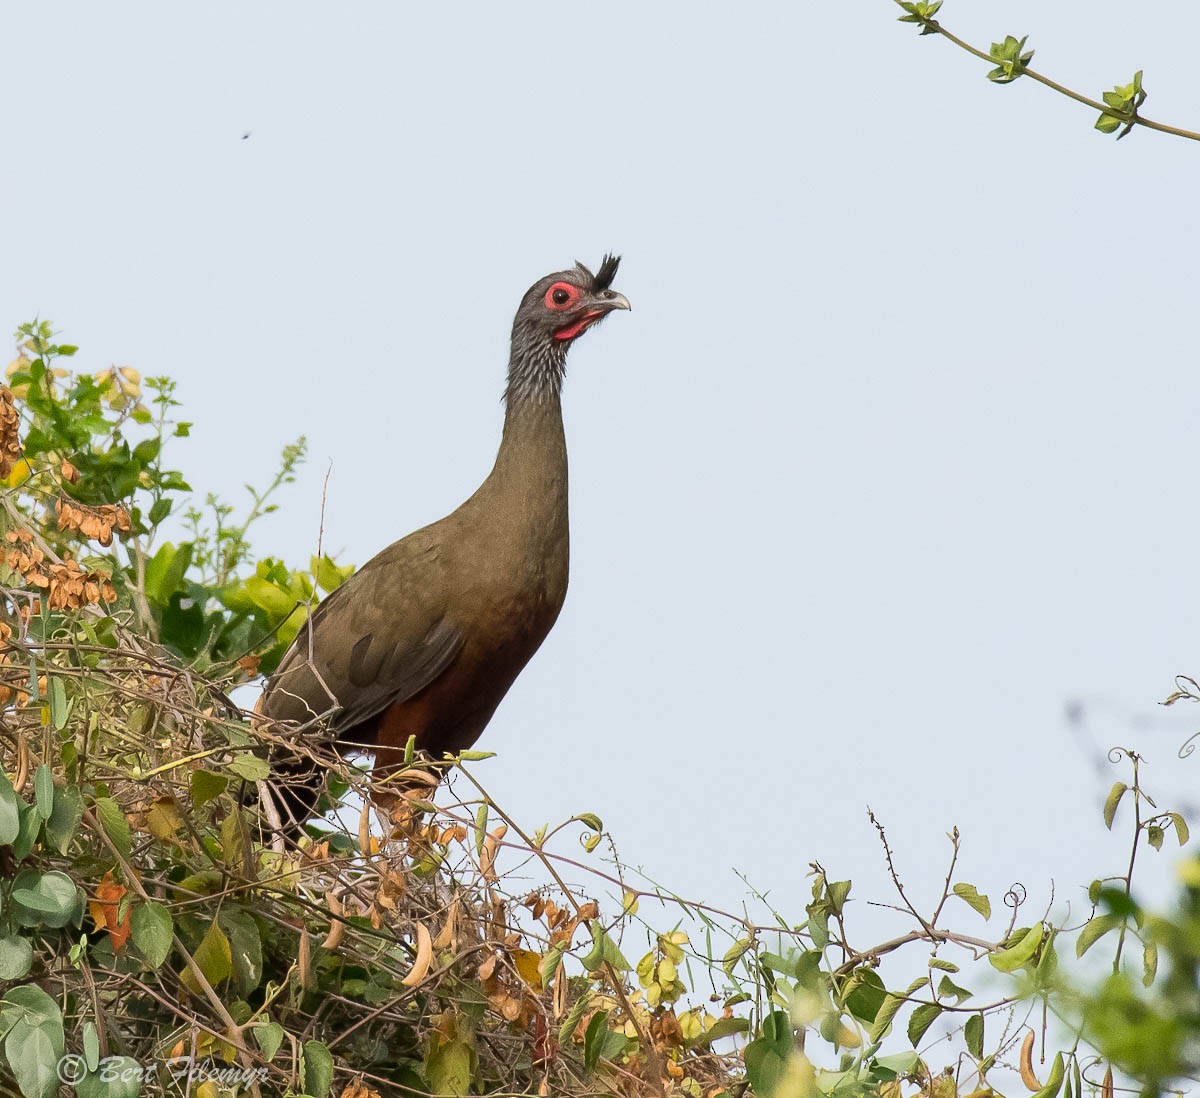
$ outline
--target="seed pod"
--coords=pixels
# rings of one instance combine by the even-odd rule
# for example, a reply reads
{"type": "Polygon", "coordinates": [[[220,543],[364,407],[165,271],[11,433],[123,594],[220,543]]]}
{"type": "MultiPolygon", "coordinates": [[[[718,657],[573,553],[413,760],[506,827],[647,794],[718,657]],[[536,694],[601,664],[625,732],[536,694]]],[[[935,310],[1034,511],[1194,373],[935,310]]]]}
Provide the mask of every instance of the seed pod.
{"type": "Polygon", "coordinates": [[[1035,1039],[1035,1034],[1033,1030],[1028,1030],[1021,1046],[1019,1062],[1020,1077],[1023,1083],[1030,1091],[1035,1093],[1043,1088],[1038,1080],[1033,1068],[1032,1056],[1035,1039]]]}

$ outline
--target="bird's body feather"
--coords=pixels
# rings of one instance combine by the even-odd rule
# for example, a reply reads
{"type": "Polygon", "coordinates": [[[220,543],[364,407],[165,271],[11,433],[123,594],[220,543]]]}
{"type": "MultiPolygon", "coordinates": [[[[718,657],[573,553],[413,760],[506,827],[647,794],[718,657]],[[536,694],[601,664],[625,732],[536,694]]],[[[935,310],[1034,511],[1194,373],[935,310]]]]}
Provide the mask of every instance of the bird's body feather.
{"type": "MultiPolygon", "coordinates": [[[[317,607],[267,684],[259,711],[270,721],[318,725],[342,746],[374,750],[377,770],[401,763],[408,740],[436,758],[474,744],[515,679],[549,633],[566,598],[569,559],[567,457],[560,402],[562,369],[568,343],[613,308],[629,308],[626,299],[608,289],[616,262],[606,258],[601,286],[585,268],[545,278],[527,293],[515,320],[504,433],[493,470],[476,492],[453,513],[385,548],[317,607]],[[560,308],[558,295],[577,296],[560,308]],[[538,310],[555,314],[544,323],[538,310]]],[[[303,814],[316,794],[291,798],[303,814]]]]}

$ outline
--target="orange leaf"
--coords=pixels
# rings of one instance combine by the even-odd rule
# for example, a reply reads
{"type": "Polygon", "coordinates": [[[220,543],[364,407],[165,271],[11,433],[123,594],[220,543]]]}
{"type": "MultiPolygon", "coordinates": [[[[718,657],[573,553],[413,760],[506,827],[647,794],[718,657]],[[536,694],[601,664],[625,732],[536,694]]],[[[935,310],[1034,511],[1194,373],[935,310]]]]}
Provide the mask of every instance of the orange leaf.
{"type": "Polygon", "coordinates": [[[124,949],[130,933],[130,912],[127,908],[123,919],[119,918],[120,903],[128,890],[123,885],[113,879],[111,870],[104,875],[96,890],[96,900],[89,903],[89,911],[98,927],[105,928],[109,931],[114,953],[119,953],[124,949]]]}

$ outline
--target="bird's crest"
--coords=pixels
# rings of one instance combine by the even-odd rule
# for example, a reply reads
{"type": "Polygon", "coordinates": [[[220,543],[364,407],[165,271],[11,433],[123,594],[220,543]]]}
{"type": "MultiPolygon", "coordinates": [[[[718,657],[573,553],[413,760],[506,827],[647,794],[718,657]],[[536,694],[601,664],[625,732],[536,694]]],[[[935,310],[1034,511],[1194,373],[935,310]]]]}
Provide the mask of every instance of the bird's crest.
{"type": "Polygon", "coordinates": [[[576,266],[591,280],[593,290],[605,290],[610,287],[615,277],[621,258],[610,253],[605,255],[597,272],[593,275],[589,268],[577,260],[576,266]]]}

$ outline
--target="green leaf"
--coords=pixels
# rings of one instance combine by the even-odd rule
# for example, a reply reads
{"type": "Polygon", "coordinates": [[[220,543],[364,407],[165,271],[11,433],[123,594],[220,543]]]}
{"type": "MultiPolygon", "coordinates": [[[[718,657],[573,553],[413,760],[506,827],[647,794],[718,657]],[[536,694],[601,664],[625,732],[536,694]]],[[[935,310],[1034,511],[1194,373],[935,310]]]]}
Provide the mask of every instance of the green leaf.
{"type": "Polygon", "coordinates": [[[263,956],[261,936],[257,922],[248,911],[225,907],[220,914],[220,921],[230,940],[234,976],[239,990],[243,997],[248,997],[260,984],[263,974],[263,956]]]}
{"type": "Polygon", "coordinates": [[[283,1042],[285,1034],[284,1028],[279,1024],[272,1021],[265,1024],[255,1026],[252,1031],[256,1042],[266,1061],[270,1062],[274,1057],[283,1042]]]}
{"type": "Polygon", "coordinates": [[[13,887],[12,898],[14,903],[38,913],[40,924],[52,928],[61,928],[67,925],[80,907],[80,895],[78,887],[68,875],[60,871],[52,871],[38,876],[33,887],[13,887]]]}
{"type": "Polygon", "coordinates": [[[726,975],[731,977],[738,962],[752,946],[752,938],[745,937],[737,940],[724,955],[722,959],[722,967],[726,975]]]}
{"type": "Polygon", "coordinates": [[[162,441],[158,436],[143,440],[135,446],[132,453],[133,459],[144,465],[152,463],[158,456],[161,450],[162,441]]]}
{"type": "Polygon", "coordinates": [[[148,901],[133,908],[131,915],[131,936],[133,943],[151,969],[157,970],[164,964],[172,949],[174,929],[172,918],[166,907],[154,901],[148,901]]]}
{"type": "Polygon", "coordinates": [[[581,822],[592,831],[598,832],[602,832],[604,828],[603,822],[600,817],[593,813],[582,813],[572,817],[572,820],[581,822]]]}
{"type": "Polygon", "coordinates": [[[874,1023],[887,996],[887,990],[882,980],[876,972],[868,968],[864,968],[853,974],[854,986],[845,999],[846,1009],[857,1019],[869,1025],[874,1023]]]}
{"type": "Polygon", "coordinates": [[[980,1013],[971,1016],[967,1021],[964,1028],[965,1041],[970,1054],[978,1060],[982,1058],[983,1054],[984,1024],[984,1015],[980,1013]]]}
{"type": "Polygon", "coordinates": [[[743,1054],[746,1074],[756,1095],[769,1096],[778,1084],[786,1069],[787,1061],[794,1047],[794,1039],[788,1014],[777,1010],[765,1018],[762,1025],[762,1035],[746,1045],[743,1054]]]}
{"type": "Polygon", "coordinates": [[[144,587],[146,595],[152,602],[163,607],[169,603],[171,595],[180,588],[192,559],[193,547],[189,542],[177,547],[168,542],[163,544],[154,556],[146,562],[144,587]]]}
{"type": "Polygon", "coordinates": [[[906,1001],[906,997],[892,993],[888,993],[876,1014],[869,1033],[870,1042],[877,1043],[883,1039],[900,1008],[906,1001]]]}
{"type": "Polygon", "coordinates": [[[834,914],[841,914],[853,883],[848,880],[830,882],[827,889],[830,907],[834,914]]]}
{"type": "Polygon", "coordinates": [[[28,939],[19,935],[11,935],[0,940],[0,980],[11,981],[22,979],[28,974],[32,964],[32,947],[28,939]]]}
{"type": "Polygon", "coordinates": [[[16,839],[20,829],[20,809],[24,802],[15,791],[7,776],[0,772],[0,845],[9,845],[16,839]]]}
{"type": "Polygon", "coordinates": [[[94,1022],[89,1020],[84,1026],[83,1037],[84,1061],[89,1072],[95,1072],[99,1066],[100,1054],[100,1044],[98,1032],[94,1022]]]}
{"type": "Polygon", "coordinates": [[[301,1078],[306,1093],[314,1098],[327,1098],[333,1081],[334,1062],[331,1053],[323,1042],[316,1040],[308,1040],[303,1043],[301,1063],[301,1078]]]}
{"type": "Polygon", "coordinates": [[[51,815],[45,824],[45,834],[51,846],[60,854],[65,854],[70,843],[76,833],[83,816],[83,800],[79,789],[72,784],[56,789],[51,815]]]}
{"type": "Polygon", "coordinates": [[[1121,925],[1124,917],[1111,913],[1096,916],[1087,922],[1080,932],[1076,942],[1076,957],[1082,957],[1099,938],[1121,925]]]}
{"type": "Polygon", "coordinates": [[[469,1093],[473,1070],[474,1055],[471,1046],[460,1040],[451,1040],[432,1050],[426,1061],[425,1072],[433,1094],[461,1098],[469,1093]]]}
{"type": "Polygon", "coordinates": [[[247,781],[255,782],[265,780],[270,776],[270,768],[266,760],[249,753],[239,753],[227,767],[231,772],[247,781]]]}
{"type": "Polygon", "coordinates": [[[221,795],[228,786],[228,777],[206,770],[201,769],[192,772],[190,780],[190,790],[193,803],[196,807],[201,807],[221,795]]]}
{"type": "Polygon", "coordinates": [[[151,527],[156,527],[169,515],[172,509],[172,500],[168,497],[163,497],[153,503],[148,514],[148,522],[151,527]]]}
{"type": "Polygon", "coordinates": [[[942,977],[937,989],[939,997],[948,998],[954,998],[956,1001],[956,1005],[960,1005],[963,1001],[972,996],[972,992],[957,985],[947,975],[942,977]]]}
{"type": "Polygon", "coordinates": [[[1176,812],[1171,812],[1167,814],[1173,823],[1177,837],[1178,845],[1182,846],[1188,842],[1190,835],[1187,824],[1183,816],[1176,812]]]}
{"type": "Polygon", "coordinates": [[[706,1047],[723,1038],[743,1033],[749,1031],[749,1020],[743,1017],[733,1016],[719,1018],[693,1043],[697,1046],[706,1047]]]}
{"type": "Polygon", "coordinates": [[[489,809],[488,803],[484,801],[479,806],[476,812],[474,824],[474,833],[476,852],[478,856],[482,856],[484,842],[487,836],[487,828],[489,809]]]}
{"type": "Polygon", "coordinates": [[[20,810],[18,837],[12,843],[12,852],[15,860],[23,861],[31,852],[44,822],[38,812],[37,805],[23,803],[20,810]]]}
{"type": "Polygon", "coordinates": [[[581,962],[588,972],[596,972],[606,962],[619,972],[629,971],[631,967],[620,951],[618,947],[605,930],[599,919],[593,919],[589,923],[594,945],[581,962]]]}
{"type": "Polygon", "coordinates": [[[55,676],[49,678],[47,687],[52,725],[56,731],[62,731],[66,726],[70,713],[70,707],[67,699],[64,681],[59,677],[55,676]]]}
{"type": "MultiPolygon", "coordinates": [[[[229,939],[214,919],[193,955],[196,964],[208,982],[214,989],[232,974],[232,957],[229,939]]],[[[195,994],[201,994],[200,985],[190,967],[181,972],[181,981],[195,994]]]]}
{"type": "Polygon", "coordinates": [[[928,967],[951,973],[958,973],[961,967],[952,962],[939,958],[930,958],[928,962],[928,967]]]}
{"type": "MultiPolygon", "coordinates": [[[[41,764],[36,768],[34,784],[37,811],[42,820],[48,820],[53,813],[54,793],[53,773],[51,767],[46,764],[41,764]]],[[[52,679],[53,683],[61,683],[60,679],[52,679]]]]}
{"type": "Polygon", "coordinates": [[[1008,84],[1024,73],[1035,51],[1023,51],[1027,37],[1018,39],[1010,35],[1001,43],[992,43],[989,53],[991,59],[1001,63],[987,74],[988,79],[996,83],[1008,84]]]}
{"type": "Polygon", "coordinates": [[[992,911],[990,900],[987,896],[979,893],[974,885],[966,883],[958,883],[953,886],[953,894],[963,900],[986,920],[990,919],[992,911]]]}
{"type": "Polygon", "coordinates": [[[878,1071],[882,1069],[884,1081],[890,1081],[900,1076],[917,1074],[921,1069],[921,1060],[915,1051],[910,1050],[880,1057],[875,1060],[875,1067],[878,1071]]]}
{"type": "Polygon", "coordinates": [[[20,1018],[32,1025],[56,1025],[61,1029],[63,1021],[61,1012],[56,1001],[36,984],[28,984],[12,988],[5,992],[0,1002],[7,1006],[15,1008],[20,1018]]]}
{"type": "Polygon", "coordinates": [[[1157,851],[1161,850],[1164,841],[1165,833],[1162,828],[1155,825],[1149,825],[1146,830],[1148,844],[1157,851]]]}
{"type": "Polygon", "coordinates": [[[1117,781],[1112,787],[1105,801],[1103,811],[1103,817],[1106,828],[1111,829],[1121,800],[1129,787],[1123,782],[1117,781]]]}
{"type": "Polygon", "coordinates": [[[141,1083],[146,1073],[145,1068],[135,1060],[125,1056],[109,1056],[102,1062],[99,1072],[87,1075],[75,1084],[75,1098],[138,1098],[142,1091],[141,1083]]]}
{"type": "Polygon", "coordinates": [[[548,987],[553,980],[566,947],[564,942],[551,947],[543,957],[539,967],[539,975],[543,987],[548,987]]]}
{"type": "MultiPolygon", "coordinates": [[[[566,1044],[573,1036],[580,1020],[592,1001],[591,993],[585,991],[574,1004],[560,1028],[558,1038],[560,1044],[566,1044]]],[[[543,985],[548,987],[548,981],[543,978],[543,985]]],[[[565,948],[561,945],[555,948],[565,948]]]]}
{"type": "Polygon", "coordinates": [[[591,1019],[585,1032],[584,1047],[585,1051],[584,1058],[585,1070],[589,1073],[595,1070],[606,1041],[608,1030],[608,1011],[598,1011],[591,1019]]]}
{"type": "Polygon", "coordinates": [[[4,1053],[24,1098],[52,1098],[59,1091],[58,1064],[63,1052],[64,1042],[61,1022],[56,1027],[45,1023],[34,1025],[23,1020],[17,1022],[9,1031],[4,1042],[4,1053]]]}
{"type": "Polygon", "coordinates": [[[1158,950],[1157,945],[1152,939],[1144,943],[1143,956],[1143,985],[1148,988],[1153,984],[1156,976],[1158,964],[1158,950]]]}
{"type": "Polygon", "coordinates": [[[354,573],[354,565],[339,567],[328,555],[319,557],[313,556],[310,561],[310,571],[318,586],[327,593],[334,591],[354,573]]]}
{"type": "Polygon", "coordinates": [[[109,797],[100,797],[94,802],[97,816],[106,834],[123,858],[128,858],[131,850],[132,840],[130,824],[117,802],[109,797]]]}
{"type": "Polygon", "coordinates": [[[829,913],[825,911],[812,914],[807,922],[806,928],[813,941],[813,945],[819,950],[824,950],[830,940],[828,928],[829,913]]]}
{"type": "Polygon", "coordinates": [[[244,584],[245,592],[256,606],[265,611],[273,621],[283,620],[290,616],[299,601],[294,594],[281,588],[264,577],[255,575],[248,578],[244,584]]]}
{"type": "Polygon", "coordinates": [[[914,1048],[918,1046],[925,1033],[943,1011],[943,1007],[935,1003],[924,1003],[917,1006],[913,1011],[908,1024],[907,1033],[909,1039],[914,1048]]]}
{"type": "Polygon", "coordinates": [[[943,0],[933,0],[933,2],[923,2],[916,0],[916,2],[901,2],[900,7],[910,14],[898,17],[899,21],[909,23],[925,23],[931,20],[941,6],[943,0]]]}

